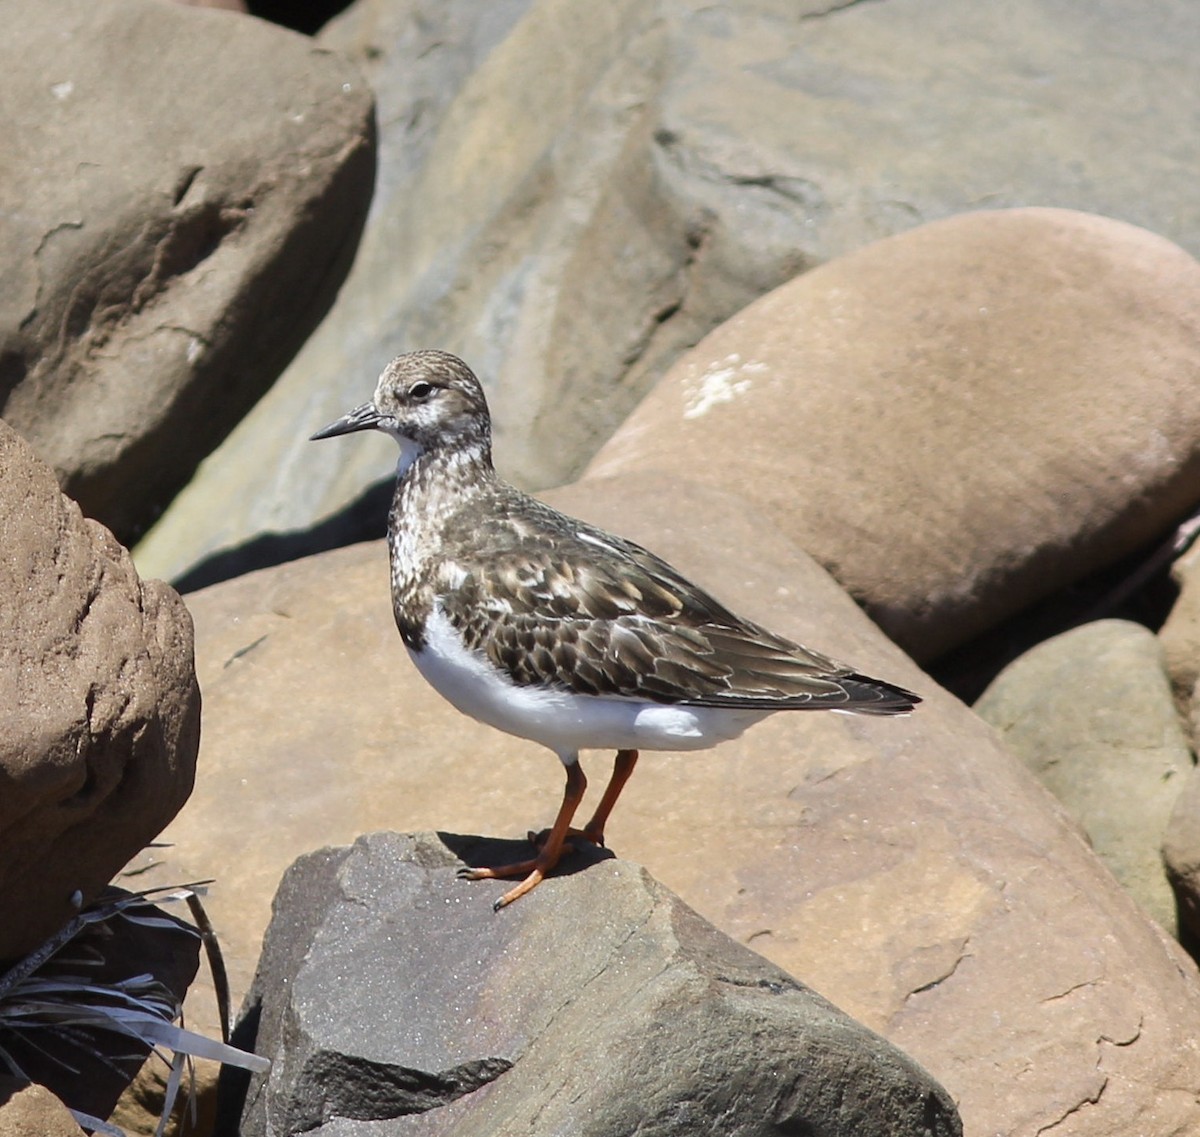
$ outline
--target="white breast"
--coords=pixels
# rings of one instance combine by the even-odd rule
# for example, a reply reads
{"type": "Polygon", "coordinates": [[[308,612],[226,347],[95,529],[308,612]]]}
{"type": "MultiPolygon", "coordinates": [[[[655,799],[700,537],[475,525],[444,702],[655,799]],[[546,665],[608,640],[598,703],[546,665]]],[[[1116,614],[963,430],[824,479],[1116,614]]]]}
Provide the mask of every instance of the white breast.
{"type": "Polygon", "coordinates": [[[770,714],[764,711],[664,705],[635,699],[591,696],[538,687],[519,687],[489,665],[483,656],[467,651],[447,617],[436,605],[426,625],[426,643],[421,651],[409,654],[426,681],[462,713],[510,734],[536,741],[556,752],[563,761],[573,760],[579,749],[701,750],[740,735],[746,728],[770,714]]]}

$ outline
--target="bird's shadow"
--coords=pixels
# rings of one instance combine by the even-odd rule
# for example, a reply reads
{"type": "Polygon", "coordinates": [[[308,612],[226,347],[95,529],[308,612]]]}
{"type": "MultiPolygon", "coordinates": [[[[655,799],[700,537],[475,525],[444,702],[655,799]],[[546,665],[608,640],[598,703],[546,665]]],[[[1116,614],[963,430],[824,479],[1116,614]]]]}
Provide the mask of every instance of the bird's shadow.
{"type": "MultiPolygon", "coordinates": [[[[470,868],[493,868],[526,860],[536,856],[537,849],[529,839],[510,839],[437,831],[438,838],[452,854],[470,868]]],[[[563,877],[572,875],[602,861],[615,859],[615,855],[610,849],[599,847],[583,841],[573,841],[565,845],[562,859],[550,875],[554,877],[563,877]]]]}

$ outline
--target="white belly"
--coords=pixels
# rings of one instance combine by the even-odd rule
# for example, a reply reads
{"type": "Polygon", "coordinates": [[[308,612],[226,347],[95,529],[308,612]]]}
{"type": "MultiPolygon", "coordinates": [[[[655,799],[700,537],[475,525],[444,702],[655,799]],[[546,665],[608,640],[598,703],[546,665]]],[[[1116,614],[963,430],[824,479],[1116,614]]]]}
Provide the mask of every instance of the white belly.
{"type": "Polygon", "coordinates": [[[541,743],[569,762],[582,749],[696,750],[733,738],[772,712],[658,704],[634,699],[590,696],[536,687],[518,687],[490,668],[482,657],[466,651],[451,624],[436,606],[426,626],[426,647],[409,654],[426,681],[461,712],[502,731],[541,743]]]}

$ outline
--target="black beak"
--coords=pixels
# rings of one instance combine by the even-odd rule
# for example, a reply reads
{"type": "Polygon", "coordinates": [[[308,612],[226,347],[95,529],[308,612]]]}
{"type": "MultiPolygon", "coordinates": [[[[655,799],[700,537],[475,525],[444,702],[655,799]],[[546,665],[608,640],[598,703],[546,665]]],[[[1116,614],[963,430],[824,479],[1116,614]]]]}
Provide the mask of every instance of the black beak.
{"type": "Polygon", "coordinates": [[[318,440],[379,427],[382,417],[372,403],[365,403],[311,435],[310,440],[318,440]]]}

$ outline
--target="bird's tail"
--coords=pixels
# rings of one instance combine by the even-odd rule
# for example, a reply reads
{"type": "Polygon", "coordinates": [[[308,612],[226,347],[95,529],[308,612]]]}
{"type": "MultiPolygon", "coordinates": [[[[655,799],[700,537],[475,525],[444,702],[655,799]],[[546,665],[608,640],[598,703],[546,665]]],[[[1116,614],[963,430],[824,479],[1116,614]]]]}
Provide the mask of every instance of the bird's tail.
{"type": "Polygon", "coordinates": [[[854,673],[847,676],[839,677],[838,681],[849,697],[849,702],[838,709],[858,714],[883,715],[893,715],[911,712],[922,700],[920,696],[899,686],[861,674],[854,673]]]}

